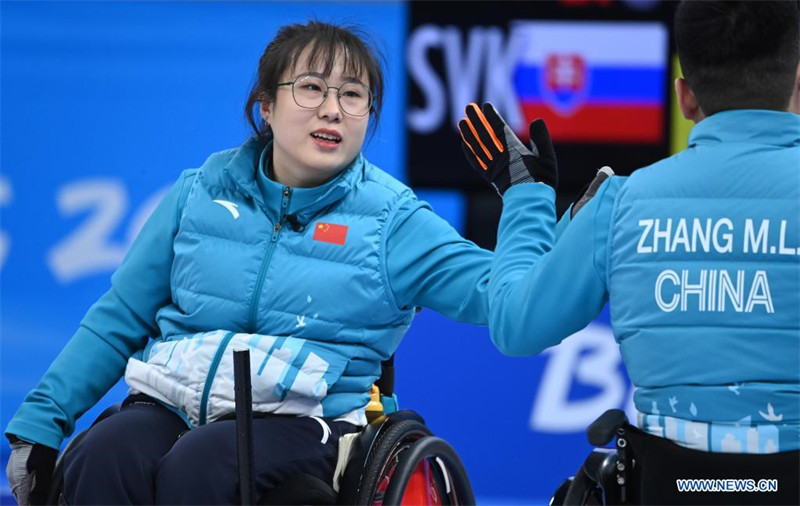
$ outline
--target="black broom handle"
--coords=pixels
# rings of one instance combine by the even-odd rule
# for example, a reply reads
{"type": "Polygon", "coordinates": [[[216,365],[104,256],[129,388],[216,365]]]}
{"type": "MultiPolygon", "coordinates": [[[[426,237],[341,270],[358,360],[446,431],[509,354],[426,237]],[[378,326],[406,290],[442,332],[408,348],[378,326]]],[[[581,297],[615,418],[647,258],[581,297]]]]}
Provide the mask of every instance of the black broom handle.
{"type": "Polygon", "coordinates": [[[250,358],[249,349],[234,351],[233,359],[234,363],[234,379],[236,424],[239,483],[241,504],[248,506],[254,504],[255,494],[255,478],[253,462],[252,417],[252,391],[250,371],[250,358]]]}

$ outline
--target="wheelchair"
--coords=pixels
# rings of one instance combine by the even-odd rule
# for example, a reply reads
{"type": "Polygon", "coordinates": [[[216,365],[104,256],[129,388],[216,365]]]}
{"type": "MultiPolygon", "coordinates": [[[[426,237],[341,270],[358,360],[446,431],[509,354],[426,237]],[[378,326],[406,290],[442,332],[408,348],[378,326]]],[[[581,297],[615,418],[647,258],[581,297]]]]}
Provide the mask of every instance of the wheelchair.
{"type": "MultiPolygon", "coordinates": [[[[420,415],[410,410],[398,410],[394,387],[393,357],[382,364],[382,375],[373,387],[371,394],[372,400],[367,408],[369,424],[347,441],[340,440],[340,461],[334,481],[335,486],[310,475],[294,475],[271,490],[260,500],[258,504],[310,505],[473,505],[475,500],[465,468],[452,446],[442,439],[435,437],[420,415]]],[[[64,456],[76,448],[92,427],[74,437],[61,453],[57,461],[47,504],[62,504],[64,456]]],[[[121,409],[117,404],[108,408],[93,422],[92,426],[121,409]]]]}
{"type": "Polygon", "coordinates": [[[796,451],[770,454],[741,454],[704,452],[683,447],[664,438],[649,434],[629,424],[624,412],[617,409],[607,411],[588,427],[587,434],[590,444],[597,447],[589,455],[573,477],[567,478],[558,488],[550,500],[550,506],[572,505],[707,504],[800,504],[800,452],[796,451]],[[777,480],[779,493],[755,492],[679,492],[676,482],[682,479],[728,480],[777,480]],[[614,440],[614,448],[604,448],[614,440]]]}

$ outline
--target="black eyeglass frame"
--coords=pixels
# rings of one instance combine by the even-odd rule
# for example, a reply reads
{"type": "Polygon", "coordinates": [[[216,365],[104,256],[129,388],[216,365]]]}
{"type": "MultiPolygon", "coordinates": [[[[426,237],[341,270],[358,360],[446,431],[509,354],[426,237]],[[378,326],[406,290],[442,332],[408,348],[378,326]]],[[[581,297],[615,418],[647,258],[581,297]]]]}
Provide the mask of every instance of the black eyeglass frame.
{"type": "Polygon", "coordinates": [[[342,104],[341,101],[341,87],[337,87],[329,86],[323,78],[317,75],[311,74],[305,74],[299,76],[290,82],[281,82],[276,84],[277,87],[284,86],[291,86],[291,88],[293,99],[298,106],[305,109],[311,110],[319,108],[327,98],[330,89],[336,89],[337,91],[336,97],[337,103],[342,111],[346,114],[353,117],[363,117],[368,115],[373,110],[374,102],[372,92],[367,86],[362,83],[353,83],[355,84],[359,84],[367,90],[368,96],[368,105],[367,109],[364,113],[359,115],[348,112],[342,104]],[[310,77],[314,77],[320,79],[326,87],[325,91],[323,93],[323,98],[319,105],[312,107],[303,106],[298,101],[295,95],[295,89],[294,85],[299,81],[310,77]]]}

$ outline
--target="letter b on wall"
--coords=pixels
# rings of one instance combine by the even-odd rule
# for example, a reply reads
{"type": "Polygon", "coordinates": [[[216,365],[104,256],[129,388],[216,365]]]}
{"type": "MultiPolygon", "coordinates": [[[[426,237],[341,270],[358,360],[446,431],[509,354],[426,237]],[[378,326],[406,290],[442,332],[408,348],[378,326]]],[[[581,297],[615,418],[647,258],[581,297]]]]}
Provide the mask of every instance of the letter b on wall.
{"type": "Polygon", "coordinates": [[[631,390],[629,382],[620,368],[621,357],[610,327],[598,324],[591,324],[583,330],[571,336],[559,345],[547,351],[550,356],[535,399],[530,419],[530,429],[539,432],[560,433],[581,432],[605,410],[615,408],[627,408],[629,419],[635,420],[630,397],[625,395],[631,390]],[[588,386],[594,392],[591,396],[570,400],[570,393],[576,385],[588,386]]]}

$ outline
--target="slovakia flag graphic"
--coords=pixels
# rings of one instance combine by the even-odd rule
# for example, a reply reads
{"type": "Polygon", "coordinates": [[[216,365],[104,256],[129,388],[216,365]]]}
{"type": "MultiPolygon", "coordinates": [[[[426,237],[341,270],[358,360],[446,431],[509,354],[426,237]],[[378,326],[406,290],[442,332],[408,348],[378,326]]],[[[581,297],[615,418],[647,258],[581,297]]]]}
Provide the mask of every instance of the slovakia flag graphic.
{"type": "Polygon", "coordinates": [[[527,125],[536,118],[544,119],[554,140],[572,142],[658,143],[663,137],[666,100],[666,78],[668,55],[668,36],[666,28],[661,23],[623,22],[555,22],[519,21],[512,24],[511,35],[518,58],[513,77],[525,126],[519,133],[527,138],[527,125]]]}

